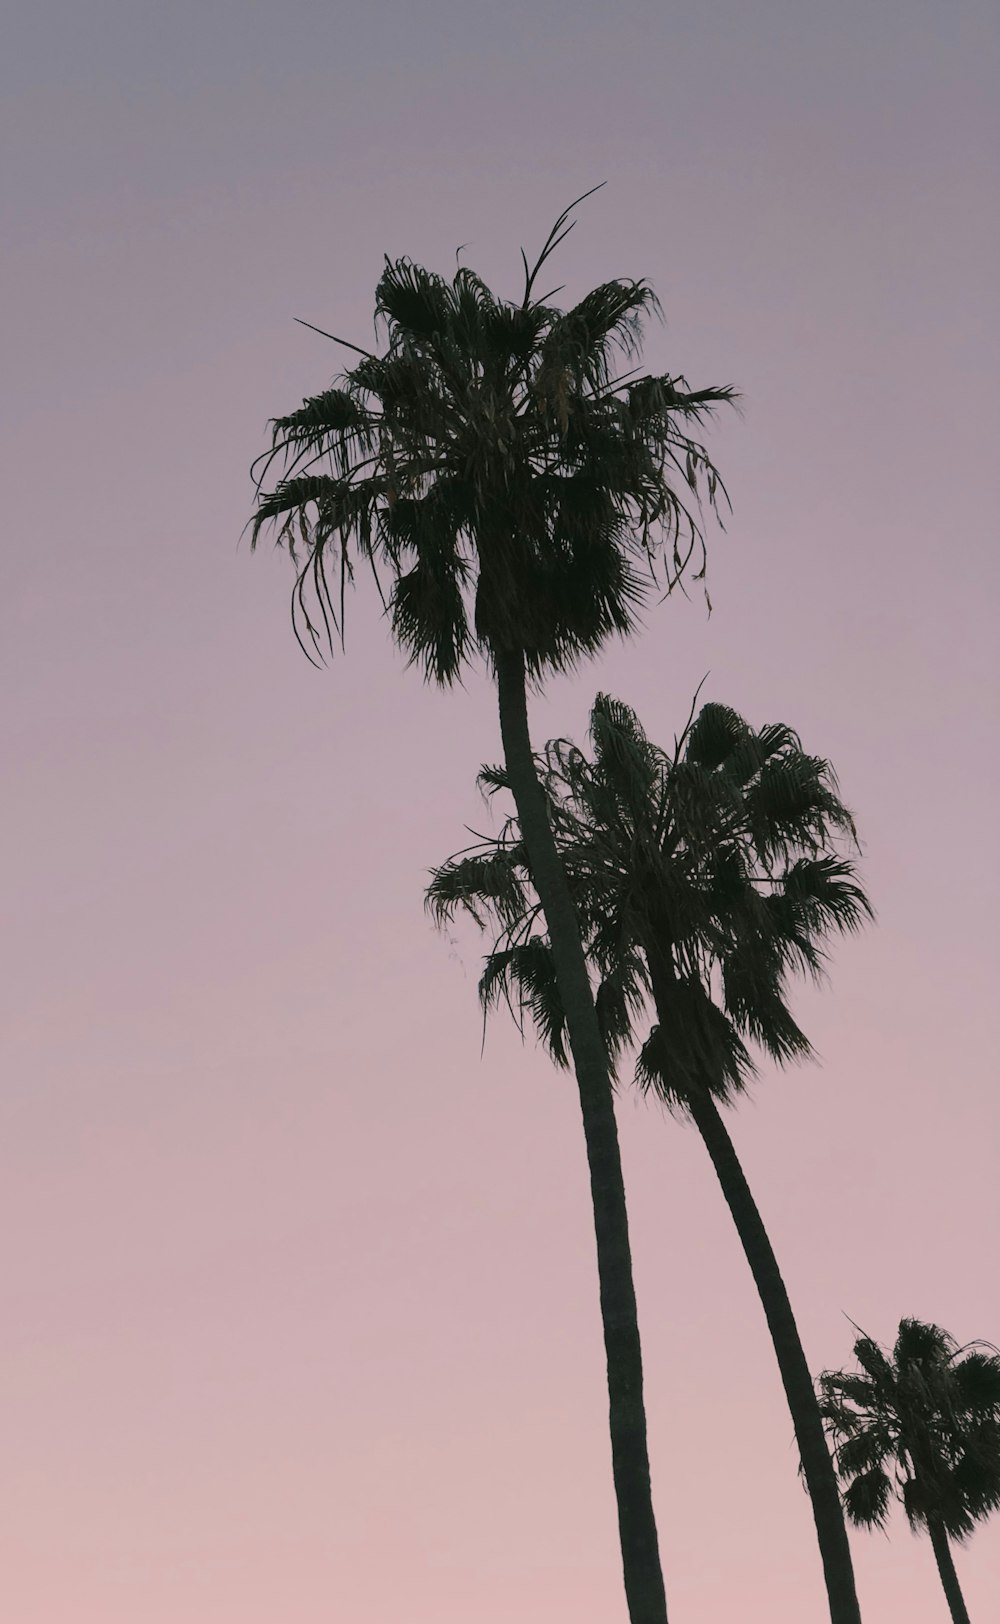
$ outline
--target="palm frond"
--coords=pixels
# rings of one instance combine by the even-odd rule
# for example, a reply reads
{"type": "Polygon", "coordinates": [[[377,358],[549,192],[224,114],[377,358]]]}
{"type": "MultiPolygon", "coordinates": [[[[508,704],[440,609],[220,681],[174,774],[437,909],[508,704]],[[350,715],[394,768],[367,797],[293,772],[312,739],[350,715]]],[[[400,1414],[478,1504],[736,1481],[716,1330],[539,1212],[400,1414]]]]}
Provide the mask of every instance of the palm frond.
{"type": "Polygon", "coordinates": [[[297,444],[315,445],[331,435],[339,437],[351,433],[363,433],[370,445],[373,432],[372,419],[352,393],[345,389],[333,386],[317,395],[306,399],[296,411],[273,420],[273,437],[276,443],[286,439],[297,444]]]}
{"type": "Polygon", "coordinates": [[[698,766],[710,773],[729,760],[753,735],[745,720],[732,708],[718,703],[709,702],[704,705],[682,738],[685,761],[698,766]]]}
{"type": "Polygon", "coordinates": [[[409,657],[409,663],[421,666],[428,677],[445,687],[457,681],[466,660],[471,640],[460,573],[426,553],[409,571],[397,577],[390,600],[390,613],[396,641],[409,657]]]}
{"type": "Polygon", "coordinates": [[[309,509],[315,509],[322,523],[332,526],[336,524],[336,516],[350,496],[351,486],[347,481],[327,475],[303,475],[280,481],[273,491],[260,499],[251,526],[251,549],[256,548],[263,529],[279,520],[285,521],[278,531],[278,541],[294,549],[296,533],[307,536],[310,524],[309,509]]]}
{"type": "Polygon", "coordinates": [[[599,981],[595,997],[597,1017],[612,1066],[632,1041],[637,1022],[646,1006],[648,988],[644,962],[640,954],[627,949],[614,955],[605,973],[599,981]]]}
{"type": "Polygon", "coordinates": [[[863,1425],[848,1432],[837,1447],[837,1467],[843,1475],[851,1477],[875,1471],[885,1471],[887,1463],[891,1461],[893,1452],[893,1440],[891,1432],[883,1423],[879,1422],[873,1425],[863,1425]]]}
{"type": "Polygon", "coordinates": [[[842,1496],[845,1510],[851,1522],[858,1526],[869,1528],[883,1528],[886,1523],[892,1495],[892,1484],[888,1476],[882,1471],[875,1469],[856,1475],[842,1496]]]}
{"type": "Polygon", "coordinates": [[[557,248],[575,226],[575,222],[572,218],[573,211],[581,203],[603,188],[604,181],[581,194],[560,213],[551,229],[535,262],[530,267],[523,247],[520,253],[525,272],[525,285],[523,297],[523,307],[528,308],[532,302],[534,284],[541,269],[557,248]]]}
{"type": "Polygon", "coordinates": [[[753,1060],[734,1025],[697,982],[674,982],[668,1005],[658,996],[657,1010],[668,1018],[657,1022],[639,1052],[634,1079],[641,1092],[655,1092],[669,1107],[684,1107],[691,1095],[704,1089],[720,1104],[730,1103],[743,1090],[755,1071],[753,1060]]]}
{"type": "Polygon", "coordinates": [[[530,904],[521,872],[523,853],[518,845],[505,848],[494,846],[486,851],[452,859],[434,870],[425,894],[425,905],[439,927],[451,922],[460,910],[465,910],[480,928],[486,928],[491,918],[497,919],[505,930],[515,927],[529,911],[530,904]]]}
{"type": "Polygon", "coordinates": [[[557,985],[554,962],[548,941],[539,937],[533,937],[506,950],[496,950],[488,956],[485,969],[480,982],[480,995],[485,1011],[495,1006],[501,997],[509,1004],[529,1014],[540,1038],[555,1064],[564,1068],[569,1066],[564,1009],[557,985]]]}
{"type": "Polygon", "coordinates": [[[961,1357],[953,1359],[951,1372],[960,1406],[972,1414],[981,1410],[991,1413],[995,1411],[1000,1412],[1000,1356],[995,1351],[977,1347],[962,1351],[961,1357]]]}
{"type": "Polygon", "coordinates": [[[585,392],[598,393],[604,390],[612,378],[618,356],[630,361],[640,352],[643,314],[659,309],[654,294],[645,283],[613,281],[593,289],[575,306],[553,320],[542,342],[534,388],[542,409],[556,421],[564,433],[569,427],[573,397],[585,392]]]}
{"type": "Polygon", "coordinates": [[[632,710],[605,694],[598,694],[591,711],[590,734],[594,749],[594,772],[613,796],[618,805],[636,816],[650,805],[661,767],[661,754],[650,743],[632,710]]]}
{"type": "Polygon", "coordinates": [[[452,301],[446,279],[404,257],[393,261],[387,259],[376,289],[376,315],[390,322],[393,329],[417,340],[427,340],[446,331],[452,315],[452,301]]]}
{"type": "Polygon", "coordinates": [[[784,997],[779,968],[763,943],[749,944],[740,943],[736,949],[724,955],[721,970],[725,1006],[738,1030],[747,1034],[781,1065],[809,1057],[812,1051],[809,1041],[794,1019],[784,997]]]}
{"type": "Polygon", "coordinates": [[[493,765],[483,765],[477,777],[477,784],[485,796],[489,797],[500,791],[511,791],[510,779],[505,767],[493,765]]]}

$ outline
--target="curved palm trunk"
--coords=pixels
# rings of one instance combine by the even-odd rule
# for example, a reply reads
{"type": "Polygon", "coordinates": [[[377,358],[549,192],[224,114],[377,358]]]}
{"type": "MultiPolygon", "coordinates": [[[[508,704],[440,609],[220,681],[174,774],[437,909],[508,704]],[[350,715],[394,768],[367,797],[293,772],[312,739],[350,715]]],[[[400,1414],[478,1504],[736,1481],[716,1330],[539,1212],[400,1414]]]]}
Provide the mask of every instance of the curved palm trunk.
{"type": "MultiPolygon", "coordinates": [[[[832,1624],[862,1624],[842,1504],[833,1463],[828,1449],[817,1397],[786,1289],[767,1233],[720,1112],[706,1089],[690,1095],[685,1102],[707,1148],[751,1270],[766,1317],[800,1453],[803,1474],[810,1497],[823,1566],[832,1624]]],[[[656,996],[660,973],[649,958],[657,1016],[666,1032],[667,999],[656,996]]]]}
{"type": "Polygon", "coordinates": [[[667,1611],[651,1492],[640,1344],[622,1169],[607,1053],[600,1033],[577,918],[549,822],[544,793],[538,779],[528,731],[524,659],[519,651],[495,654],[501,730],[506,766],[535,888],[544,911],[578,1085],[590,1173],[609,1393],[611,1445],[625,1588],[631,1624],[667,1624],[667,1611]]]}
{"type": "Polygon", "coordinates": [[[927,1525],[939,1573],[954,1624],[971,1624],[969,1615],[959,1583],[947,1535],[940,1523],[932,1520],[927,1525]]]}
{"type": "Polygon", "coordinates": [[[832,1624],[860,1624],[861,1619],[844,1516],[833,1464],[826,1442],[819,1405],[787,1292],[770,1241],[721,1115],[707,1091],[689,1098],[686,1104],[708,1150],[755,1281],[768,1324],[797,1441],[806,1485],[810,1496],[827,1589],[832,1624]]]}

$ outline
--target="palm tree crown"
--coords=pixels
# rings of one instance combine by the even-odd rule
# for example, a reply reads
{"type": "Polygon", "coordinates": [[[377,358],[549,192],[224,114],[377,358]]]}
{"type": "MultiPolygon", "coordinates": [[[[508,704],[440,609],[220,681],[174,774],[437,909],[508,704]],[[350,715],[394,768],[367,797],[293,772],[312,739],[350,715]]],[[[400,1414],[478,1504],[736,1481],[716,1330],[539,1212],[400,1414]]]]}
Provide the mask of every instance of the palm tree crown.
{"type": "Polygon", "coordinates": [[[859,1526],[884,1527],[893,1497],[899,1498],[914,1529],[938,1524],[950,1538],[961,1542],[971,1534],[977,1521],[1000,1507],[1000,1355],[985,1345],[960,1346],[939,1326],[904,1318],[891,1353],[867,1336],[859,1335],[853,1350],[860,1369],[855,1372],[824,1372],[820,1379],[821,1406],[834,1445],[848,1515],[859,1526]]]}
{"type": "Polygon", "coordinates": [[[367,353],[331,387],[273,423],[273,447],[264,459],[251,544],[270,524],[299,567],[292,606],[300,642],[313,657],[342,630],[344,593],[359,559],[388,574],[388,604],[395,638],[432,679],[450,684],[474,652],[521,651],[529,672],[565,666],[633,626],[651,579],[671,587],[693,558],[705,569],[698,503],[703,495],[714,509],[722,489],[716,469],[686,427],[702,423],[717,403],[735,399],[729,387],[691,391],[682,377],[638,375],[627,365],[636,358],[644,317],[658,308],[655,296],[642,280],[600,284],[568,311],[534,295],[536,275],[571,227],[567,210],[556,223],[517,303],[500,298],[470,269],[461,267],[450,281],[405,259],[387,261],[376,291],[376,315],[386,337],[383,354],[367,353]],[[264,487],[274,466],[283,475],[271,489],[264,487]]]}
{"type": "MultiPolygon", "coordinates": [[[[855,833],[828,762],[805,753],[795,732],[780,724],[753,730],[733,709],[707,703],[670,752],[650,743],[633,712],[613,699],[599,695],[591,715],[592,758],[566,740],[551,741],[540,760],[553,826],[597,982],[597,1008],[606,1042],[615,1056],[631,1041],[655,982],[660,1021],[640,1050],[636,1079],[673,1105],[683,1105],[692,1088],[706,1089],[722,1104],[744,1088],[755,1070],[750,1042],[783,1062],[811,1051],[788,1006],[788,977],[799,968],[818,976],[824,965],[823,938],[831,931],[853,931],[872,913],[850,860],[837,846],[855,833]]],[[[428,903],[441,920],[465,907],[482,923],[492,917],[500,933],[480,984],[486,1007],[505,997],[529,1012],[556,1061],[565,1065],[564,1017],[516,820],[511,819],[497,840],[452,860],[434,873],[428,903]]],[[[482,779],[491,790],[505,786],[504,773],[487,768],[482,779]]]]}

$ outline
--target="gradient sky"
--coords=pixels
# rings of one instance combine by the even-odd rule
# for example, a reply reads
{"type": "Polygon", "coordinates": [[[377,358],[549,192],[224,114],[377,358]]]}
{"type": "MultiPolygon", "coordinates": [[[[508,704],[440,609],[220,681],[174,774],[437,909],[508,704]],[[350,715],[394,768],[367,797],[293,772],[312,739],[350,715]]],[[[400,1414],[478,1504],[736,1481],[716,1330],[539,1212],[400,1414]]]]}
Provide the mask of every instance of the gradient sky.
{"type": "MultiPolygon", "coordinates": [[[[557,265],[569,298],[611,274],[649,276],[668,314],[648,335],[648,365],[745,392],[711,439],[735,506],[726,534],[711,536],[711,619],[696,595],[651,610],[645,635],[550,691],[533,709],[535,736],[580,731],[599,685],[634,705],[654,738],[670,740],[698,683],[757,723],[782,718],[834,762],[859,821],[879,927],[837,949],[829,988],[798,1002],[823,1064],[763,1079],[732,1130],[781,1258],[813,1366],[847,1362],[854,1320],[884,1341],[905,1313],[998,1342],[996,703],[997,26],[987,0],[661,3],[248,0],[39,0],[6,24],[3,722],[5,869],[0,1201],[0,1614],[28,1624],[623,1624],[585,1160],[572,1084],[498,1021],[480,1060],[476,940],[436,938],[422,912],[424,873],[486,820],[472,781],[499,748],[491,691],[482,674],[443,697],[403,670],[367,591],[351,603],[347,656],[318,674],[298,654],[287,621],[287,561],[237,547],[267,418],[329,382],[340,356],[293,316],[366,340],[381,255],[405,253],[448,271],[456,249],[504,292],[563,204],[601,179],[557,265]]],[[[822,1624],[820,1569],[763,1315],[697,1137],[625,1092],[620,1109],[646,1362],[654,1483],[672,1624],[822,1624]]],[[[890,1535],[854,1538],[866,1624],[940,1624],[946,1615],[929,1547],[895,1521],[890,1535]]],[[[1000,1518],[957,1557],[973,1618],[984,1624],[1000,1590],[1000,1518]]]]}

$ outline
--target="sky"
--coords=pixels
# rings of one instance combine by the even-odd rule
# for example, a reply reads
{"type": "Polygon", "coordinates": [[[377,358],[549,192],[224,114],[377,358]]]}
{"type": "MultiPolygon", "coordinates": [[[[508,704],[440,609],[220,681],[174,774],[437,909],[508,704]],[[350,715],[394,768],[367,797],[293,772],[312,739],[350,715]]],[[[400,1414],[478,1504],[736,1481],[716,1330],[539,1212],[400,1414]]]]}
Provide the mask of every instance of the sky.
{"type": "MultiPolygon", "coordinates": [[[[449,271],[457,251],[504,294],[565,203],[598,182],[557,262],[568,300],[611,275],[649,277],[667,316],[647,332],[648,367],[743,392],[710,436],[734,512],[710,537],[711,616],[697,592],[650,607],[644,631],[532,702],[533,735],[581,734],[598,688],[633,704],[652,737],[670,742],[698,685],[757,724],[782,719],[834,765],[858,822],[878,925],[835,949],[828,984],[796,998],[821,1063],[762,1078],[730,1125],[782,1265],[814,1369],[848,1363],[854,1322],[886,1342],[904,1314],[997,1342],[996,707],[997,23],[986,2],[753,0],[306,3],[42,0],[9,19],[4,56],[3,747],[3,1084],[0,1090],[0,1612],[18,1624],[624,1624],[586,1167],[574,1085],[498,1019],[481,1045],[475,936],[436,936],[421,907],[426,872],[488,823],[474,774],[500,752],[493,696],[482,670],[443,695],[406,670],[363,583],[349,607],[346,653],[317,672],[299,654],[288,623],[288,560],[240,541],[268,419],[331,382],[342,355],[294,317],[369,342],[374,285],[387,252],[449,271]]],[[[653,1482],[672,1624],[803,1624],[826,1616],[818,1559],[772,1353],[735,1233],[696,1135],[622,1087],[619,1110],[645,1360],[653,1482]]],[[[895,1518],[888,1535],[852,1535],[865,1620],[938,1624],[946,1614],[929,1547],[895,1518]]],[[[972,1617],[989,1618],[1000,1586],[1000,1519],[956,1556],[972,1617]]]]}

